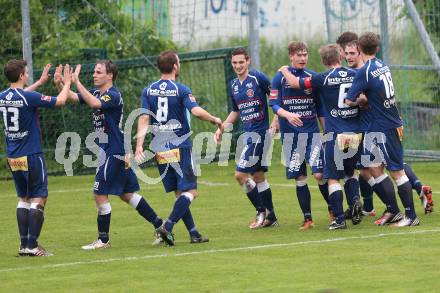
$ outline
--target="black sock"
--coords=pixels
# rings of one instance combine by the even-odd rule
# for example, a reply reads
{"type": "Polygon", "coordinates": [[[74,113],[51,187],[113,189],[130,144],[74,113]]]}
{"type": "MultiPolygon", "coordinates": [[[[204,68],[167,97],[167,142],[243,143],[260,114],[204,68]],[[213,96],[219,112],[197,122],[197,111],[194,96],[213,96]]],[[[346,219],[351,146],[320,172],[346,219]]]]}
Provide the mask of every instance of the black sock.
{"type": "Polygon", "coordinates": [[[390,178],[386,175],[383,175],[376,178],[376,183],[374,187],[374,189],[383,202],[386,204],[387,208],[388,211],[394,214],[401,212],[398,206],[395,192],[393,184],[390,178]],[[381,181],[378,184],[377,181],[381,181]]]}
{"type": "Polygon", "coordinates": [[[336,222],[340,224],[340,223],[344,222],[343,200],[343,193],[340,185],[336,187],[332,187],[334,185],[330,186],[329,185],[329,189],[330,187],[337,189],[333,191],[330,191],[329,199],[336,222]]]}
{"type": "Polygon", "coordinates": [[[191,236],[200,237],[202,237],[196,228],[190,209],[188,208],[187,212],[185,214],[182,218],[182,220],[184,223],[187,229],[187,230],[191,236]]]}
{"type": "Polygon", "coordinates": [[[257,188],[258,190],[264,206],[265,208],[269,213],[267,216],[270,220],[276,220],[272,198],[272,194],[271,190],[267,181],[263,181],[263,182],[257,184],[257,188]]]}
{"type": "Polygon", "coordinates": [[[300,207],[302,211],[304,216],[304,220],[311,219],[312,219],[311,210],[311,198],[309,189],[307,184],[305,183],[304,185],[304,181],[297,181],[296,190],[296,192],[300,207]]]}
{"type": "Polygon", "coordinates": [[[29,211],[29,236],[27,245],[30,249],[35,248],[38,244],[38,238],[41,232],[44,220],[44,208],[42,205],[32,206],[31,204],[31,207],[29,211]]]}
{"type": "Polygon", "coordinates": [[[99,213],[97,218],[98,230],[98,237],[103,243],[107,243],[109,240],[109,232],[111,217],[111,211],[110,213],[103,215],[99,215],[99,213]]]}
{"type": "Polygon", "coordinates": [[[363,201],[363,210],[367,212],[371,212],[374,208],[373,203],[373,189],[367,181],[361,176],[360,175],[359,180],[360,190],[363,201]]]}
{"type": "Polygon", "coordinates": [[[412,192],[412,188],[410,182],[408,181],[405,182],[406,178],[401,180],[405,183],[399,183],[399,180],[397,180],[398,188],[398,193],[402,203],[405,209],[405,215],[409,218],[413,219],[417,217],[415,212],[412,192]]]}
{"type": "Polygon", "coordinates": [[[21,245],[22,247],[26,247],[28,242],[29,226],[29,206],[31,206],[27,203],[19,202],[19,205],[16,210],[16,214],[18,227],[20,238],[21,245]]]}
{"type": "Polygon", "coordinates": [[[252,190],[246,193],[248,198],[256,210],[256,211],[260,212],[264,212],[265,210],[261,197],[256,186],[252,189],[252,190]]]}
{"type": "Polygon", "coordinates": [[[161,226],[163,222],[161,218],[159,217],[158,216],[152,208],[143,197],[140,197],[139,201],[136,207],[136,209],[141,216],[149,222],[153,224],[155,228],[157,228],[161,226]]]}

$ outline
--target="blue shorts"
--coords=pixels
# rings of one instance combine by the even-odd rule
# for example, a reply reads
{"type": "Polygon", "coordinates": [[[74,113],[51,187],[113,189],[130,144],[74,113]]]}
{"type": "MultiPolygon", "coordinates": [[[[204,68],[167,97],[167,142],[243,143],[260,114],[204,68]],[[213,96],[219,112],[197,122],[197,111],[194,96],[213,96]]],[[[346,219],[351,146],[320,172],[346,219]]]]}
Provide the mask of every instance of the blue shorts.
{"type": "Polygon", "coordinates": [[[403,132],[403,127],[399,127],[401,128],[385,130],[381,132],[367,132],[364,141],[364,151],[366,155],[361,157],[362,165],[368,166],[379,163],[384,163],[387,169],[391,171],[398,171],[403,170],[403,148],[402,144],[403,132]]]}
{"type": "Polygon", "coordinates": [[[358,136],[359,140],[350,148],[346,148],[341,150],[342,146],[340,148],[337,142],[337,138],[338,134],[334,133],[328,133],[331,137],[324,142],[324,173],[323,175],[325,179],[342,179],[346,177],[351,177],[354,173],[359,161],[360,154],[360,150],[362,147],[362,138],[358,136]]]}
{"type": "Polygon", "coordinates": [[[195,174],[193,157],[192,156],[192,152],[190,148],[181,148],[172,150],[178,157],[177,159],[167,162],[159,160],[156,154],[156,161],[160,175],[166,192],[169,192],[178,190],[184,192],[193,189],[197,189],[197,178],[195,174]]]}
{"type": "Polygon", "coordinates": [[[48,197],[48,191],[47,170],[44,157],[42,153],[38,153],[17,158],[8,158],[8,164],[14,180],[17,196],[21,198],[30,197],[28,198],[43,197],[48,197]]]}
{"type": "Polygon", "coordinates": [[[128,166],[123,159],[124,155],[111,155],[105,159],[105,163],[97,168],[97,172],[95,177],[94,190],[95,195],[116,195],[120,196],[126,193],[132,193],[137,191],[140,189],[137,178],[131,167],[128,166]]]}
{"type": "Polygon", "coordinates": [[[311,168],[312,174],[318,173],[322,173],[323,169],[323,157],[321,137],[320,133],[286,133],[282,135],[283,152],[286,164],[286,175],[287,179],[294,179],[303,176],[307,176],[306,161],[308,162],[311,168]]]}
{"type": "MultiPolygon", "coordinates": [[[[265,161],[262,155],[264,155],[265,143],[269,144],[270,141],[266,142],[265,140],[266,134],[256,133],[254,134],[258,134],[259,138],[253,140],[257,142],[252,142],[252,137],[247,137],[244,147],[238,159],[238,163],[236,167],[236,171],[249,174],[253,174],[259,171],[268,172],[268,167],[261,163],[265,161]]],[[[266,148],[270,147],[266,144],[266,148]]]]}

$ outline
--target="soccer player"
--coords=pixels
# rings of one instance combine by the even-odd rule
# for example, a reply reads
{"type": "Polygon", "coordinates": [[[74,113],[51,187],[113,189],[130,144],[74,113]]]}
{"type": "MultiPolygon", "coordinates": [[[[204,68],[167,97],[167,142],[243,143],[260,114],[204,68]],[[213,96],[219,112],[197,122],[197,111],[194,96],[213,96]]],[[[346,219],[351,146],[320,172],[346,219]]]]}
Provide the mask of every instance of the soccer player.
{"type": "Polygon", "coordinates": [[[218,118],[213,116],[198,105],[189,88],[175,81],[180,72],[180,63],[178,55],[172,51],[164,51],[158,56],[157,65],[161,73],[161,78],[144,89],[141,97],[143,113],[138,122],[138,132],[136,148],[136,158],[138,162],[145,161],[145,155],[142,148],[149,124],[151,124],[153,139],[149,147],[156,153],[156,160],[159,172],[166,192],[174,191],[176,198],[174,206],[168,218],[163,225],[155,230],[161,235],[163,240],[170,246],[174,245],[174,236],[172,231],[175,224],[182,219],[190,235],[190,243],[200,243],[207,242],[208,238],[202,236],[196,228],[190,209],[190,204],[197,195],[197,184],[191,148],[190,133],[190,126],[188,121],[187,110],[199,119],[210,122],[222,128],[222,121],[218,118]]]}
{"type": "Polygon", "coordinates": [[[351,42],[359,40],[358,39],[358,35],[354,32],[349,31],[345,31],[337,38],[336,43],[343,49],[342,54],[342,58],[344,59],[346,58],[346,54],[345,49],[346,45],[351,42]]]}
{"type": "MultiPolygon", "coordinates": [[[[359,110],[357,106],[349,107],[343,102],[347,91],[350,87],[354,78],[356,71],[341,66],[342,55],[342,51],[336,43],[321,47],[319,51],[323,65],[330,69],[323,73],[300,79],[296,78],[289,70],[287,66],[283,66],[280,70],[287,82],[294,88],[299,88],[303,90],[308,90],[319,91],[325,114],[324,145],[324,178],[328,180],[329,200],[335,219],[329,226],[329,230],[346,229],[346,225],[343,208],[343,195],[341,186],[339,180],[345,178],[353,178],[359,154],[359,148],[362,136],[360,132],[360,127],[358,114],[359,110]]],[[[356,225],[361,222],[362,210],[362,206],[359,200],[359,186],[356,179],[353,179],[356,183],[354,188],[351,188],[345,191],[350,193],[346,198],[351,198],[353,205],[352,223],[356,225]]]]}
{"type": "MultiPolygon", "coordinates": [[[[269,103],[279,120],[281,136],[286,164],[286,175],[287,179],[296,179],[296,192],[299,203],[304,216],[304,220],[299,230],[306,230],[312,228],[314,225],[311,212],[311,200],[310,191],[307,184],[306,159],[309,163],[313,175],[318,182],[320,191],[328,204],[328,186],[326,181],[322,177],[321,143],[319,129],[317,122],[317,113],[320,109],[319,102],[319,97],[317,93],[313,93],[309,90],[294,89],[287,83],[281,72],[277,72],[277,74],[273,77],[269,103]]],[[[291,42],[288,46],[289,57],[291,65],[288,69],[293,75],[299,78],[307,78],[317,73],[305,68],[308,60],[308,48],[306,44],[302,42],[291,42]]]]}
{"type": "Polygon", "coordinates": [[[98,239],[89,244],[81,247],[85,250],[103,249],[111,247],[109,234],[112,210],[108,195],[117,195],[122,200],[133,207],[141,216],[156,228],[164,223],[147,202],[144,197],[137,193],[139,186],[137,178],[130,166],[130,162],[124,148],[124,138],[122,130],[123,101],[121,93],[113,84],[117,77],[118,72],[115,64],[109,60],[99,60],[94,67],[93,78],[95,88],[87,90],[79,79],[80,65],[75,68],[74,80],[78,93],[70,92],[70,100],[83,103],[93,109],[92,119],[99,143],[100,150],[99,161],[93,189],[97,212],[98,239]]]}
{"type": "MultiPolygon", "coordinates": [[[[360,164],[360,173],[361,175],[359,179],[361,193],[363,200],[363,215],[374,216],[376,215],[373,204],[373,195],[375,180],[371,175],[368,169],[360,164]]],[[[432,190],[430,186],[423,185],[417,177],[410,165],[404,163],[404,169],[410,181],[412,187],[417,193],[425,210],[425,214],[431,213],[433,210],[432,190]]],[[[349,67],[356,70],[361,68],[364,64],[358,46],[358,40],[350,41],[345,45],[344,49],[346,61],[349,67]]],[[[362,132],[368,131],[369,124],[372,120],[371,107],[367,104],[362,106],[359,113],[362,132]]],[[[380,190],[378,194],[381,198],[380,190]]]]}
{"type": "MultiPolygon", "coordinates": [[[[268,169],[266,165],[262,164],[264,149],[269,147],[266,142],[267,132],[269,128],[269,123],[267,97],[270,91],[270,82],[264,74],[258,71],[249,69],[251,60],[246,50],[242,48],[232,50],[231,63],[237,77],[230,82],[228,89],[228,94],[232,104],[232,110],[224,122],[223,128],[230,126],[240,118],[242,123],[244,132],[248,133],[257,134],[253,140],[251,136],[245,136],[245,145],[235,172],[235,178],[240,185],[243,186],[248,198],[256,210],[256,216],[249,227],[253,229],[264,227],[278,226],[272,200],[272,192],[264,174],[268,169]],[[250,173],[252,178],[247,177],[250,173]]],[[[220,143],[223,130],[219,128],[215,134],[216,142],[220,143]]]]}
{"type": "Polygon", "coordinates": [[[392,183],[388,176],[383,171],[382,164],[370,163],[370,171],[376,181],[376,188],[381,189],[386,196],[387,210],[374,224],[381,225],[392,223],[397,227],[420,225],[416,215],[412,195],[412,188],[409,179],[405,173],[403,163],[403,150],[402,146],[403,132],[402,122],[397,107],[392,76],[388,66],[375,56],[379,49],[380,42],[377,34],[369,32],[362,35],[359,39],[359,45],[363,60],[365,64],[357,73],[352,86],[349,90],[345,101],[349,106],[360,102],[360,93],[365,93],[369,104],[372,108],[372,119],[364,143],[364,148],[371,152],[376,159],[382,159],[398,187],[398,193],[405,210],[405,217],[400,212],[392,183]]]}
{"type": "MultiPolygon", "coordinates": [[[[4,67],[4,73],[10,84],[9,88],[0,93],[0,111],[2,115],[5,128],[6,148],[6,153],[9,167],[13,177],[18,198],[16,214],[21,243],[18,251],[19,255],[44,256],[53,255],[38,244],[38,239],[41,232],[44,220],[44,210],[48,195],[47,171],[41,143],[41,131],[39,124],[38,108],[50,108],[64,106],[71,83],[71,72],[69,64],[64,68],[64,85],[58,97],[47,96],[37,92],[22,90],[27,85],[28,77],[27,63],[23,60],[9,60],[4,67]]],[[[48,65],[45,69],[43,84],[47,80],[48,65]]],[[[37,83],[27,90],[33,89],[42,84],[37,83]]]]}

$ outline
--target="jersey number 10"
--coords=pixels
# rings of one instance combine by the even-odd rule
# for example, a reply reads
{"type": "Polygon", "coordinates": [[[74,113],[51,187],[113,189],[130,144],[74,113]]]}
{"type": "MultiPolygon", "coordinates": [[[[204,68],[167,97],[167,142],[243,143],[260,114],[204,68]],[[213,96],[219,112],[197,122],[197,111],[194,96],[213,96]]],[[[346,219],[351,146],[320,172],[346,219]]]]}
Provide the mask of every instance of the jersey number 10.
{"type": "Polygon", "coordinates": [[[391,72],[385,72],[385,73],[380,75],[379,79],[383,81],[386,93],[387,100],[393,97],[395,93],[391,72]]]}

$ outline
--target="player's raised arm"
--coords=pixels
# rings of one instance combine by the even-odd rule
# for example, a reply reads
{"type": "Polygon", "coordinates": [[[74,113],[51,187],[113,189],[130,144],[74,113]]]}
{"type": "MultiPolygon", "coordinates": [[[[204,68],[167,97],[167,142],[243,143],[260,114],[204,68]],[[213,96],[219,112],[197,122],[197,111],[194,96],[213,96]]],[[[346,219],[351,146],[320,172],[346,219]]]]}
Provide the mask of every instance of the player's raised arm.
{"type": "Polygon", "coordinates": [[[56,107],[60,107],[64,106],[68,97],[70,89],[72,76],[73,74],[69,65],[68,64],[64,67],[63,82],[63,87],[61,91],[57,97],[57,100],[55,105],[56,107]]]}
{"type": "MultiPolygon", "coordinates": [[[[59,92],[61,92],[63,88],[64,84],[63,83],[63,74],[62,76],[63,69],[63,65],[59,64],[55,69],[53,80],[54,83],[59,92]]],[[[71,90],[69,90],[67,101],[68,102],[78,103],[79,99],[77,94],[71,90]]],[[[70,83],[75,83],[75,73],[74,72],[71,79],[73,81],[70,83]]]]}
{"type": "Polygon", "coordinates": [[[83,100],[88,106],[94,109],[98,109],[102,107],[101,101],[91,94],[82,84],[79,79],[79,77],[81,66],[79,63],[76,67],[74,77],[74,81],[76,85],[77,89],[83,100]]]}
{"type": "Polygon", "coordinates": [[[43,69],[43,70],[39,80],[38,80],[31,85],[25,88],[24,90],[27,91],[34,91],[39,87],[45,84],[50,80],[50,76],[49,71],[51,67],[51,66],[50,62],[48,65],[47,63],[43,69]]]}
{"type": "Polygon", "coordinates": [[[289,67],[287,66],[282,66],[279,70],[283,75],[289,85],[295,88],[300,88],[300,86],[299,79],[292,74],[289,70],[289,67]]]}

